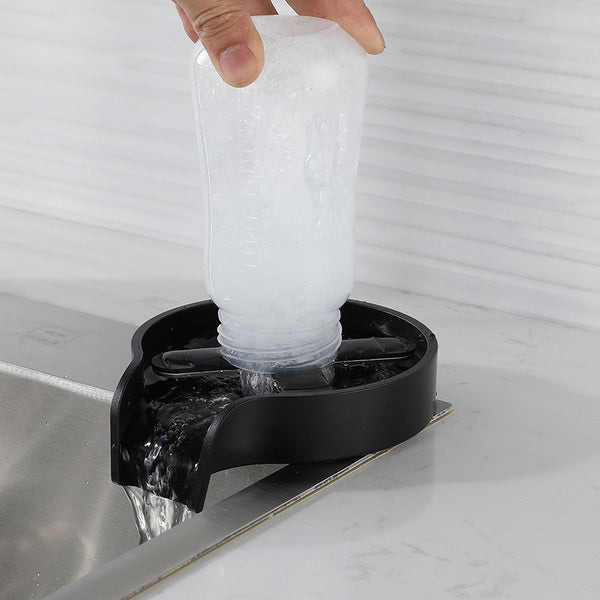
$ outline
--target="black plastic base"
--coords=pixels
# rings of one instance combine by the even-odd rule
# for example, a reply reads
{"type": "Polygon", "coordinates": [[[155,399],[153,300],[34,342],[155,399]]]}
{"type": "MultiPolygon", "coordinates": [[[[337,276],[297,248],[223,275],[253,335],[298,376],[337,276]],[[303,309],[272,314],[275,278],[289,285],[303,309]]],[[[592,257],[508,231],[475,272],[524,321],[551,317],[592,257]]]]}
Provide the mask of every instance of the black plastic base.
{"type": "Polygon", "coordinates": [[[418,321],[390,309],[357,301],[349,301],[340,309],[344,342],[329,377],[320,384],[311,372],[296,372],[291,379],[283,373],[278,382],[281,391],[245,397],[238,391],[225,403],[218,394],[220,385],[239,379],[236,370],[221,361],[214,350],[197,350],[217,348],[217,307],[209,301],[176,308],[152,319],[138,329],[132,339],[133,359],[117,386],[111,409],[111,472],[114,483],[138,486],[178,501],[198,512],[202,509],[211,474],[229,467],[261,463],[299,463],[350,458],[385,449],[412,437],[430,422],[435,409],[437,342],[433,333],[418,321]],[[209,386],[213,391],[203,396],[209,386]]]}

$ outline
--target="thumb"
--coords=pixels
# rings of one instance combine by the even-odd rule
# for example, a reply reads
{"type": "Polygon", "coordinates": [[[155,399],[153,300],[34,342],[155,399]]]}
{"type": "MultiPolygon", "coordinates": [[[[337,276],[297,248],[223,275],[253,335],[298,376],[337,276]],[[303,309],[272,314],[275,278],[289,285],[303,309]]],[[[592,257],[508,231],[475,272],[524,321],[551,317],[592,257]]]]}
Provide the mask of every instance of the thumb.
{"type": "Polygon", "coordinates": [[[207,52],[213,64],[220,75],[227,83],[235,87],[243,87],[253,82],[261,72],[264,62],[264,51],[262,41],[242,0],[177,0],[178,10],[185,22],[186,18],[207,52]]]}

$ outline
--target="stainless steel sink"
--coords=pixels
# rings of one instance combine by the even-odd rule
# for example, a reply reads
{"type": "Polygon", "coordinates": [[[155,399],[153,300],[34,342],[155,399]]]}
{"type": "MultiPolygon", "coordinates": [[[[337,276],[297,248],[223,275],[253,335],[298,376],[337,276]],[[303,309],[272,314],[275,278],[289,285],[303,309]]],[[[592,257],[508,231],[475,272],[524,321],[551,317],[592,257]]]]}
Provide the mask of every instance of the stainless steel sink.
{"type": "Polygon", "coordinates": [[[0,365],[0,447],[3,459],[0,474],[0,520],[2,531],[0,571],[1,599],[42,598],[66,584],[85,575],[111,559],[138,545],[139,537],[129,502],[121,488],[111,483],[109,473],[108,423],[111,393],[8,365],[0,365]]]}
{"type": "MultiPolygon", "coordinates": [[[[0,544],[0,600],[13,600],[17,598],[42,599],[69,583],[74,582],[137,546],[140,538],[131,504],[123,490],[110,481],[109,428],[110,392],[6,363],[0,363],[0,449],[3,458],[0,473],[0,522],[2,526],[2,540],[0,544]]],[[[218,474],[207,500],[207,509],[282,468],[264,465],[218,474]]],[[[155,576],[164,575],[165,564],[155,564],[155,576]]],[[[124,594],[140,585],[123,583],[124,594]]]]}
{"type": "MultiPolygon", "coordinates": [[[[0,448],[3,454],[0,470],[0,600],[51,598],[57,600],[128,598],[331,483],[386,452],[340,462],[299,466],[269,465],[233,469],[213,475],[204,511],[149,542],[140,545],[133,509],[123,489],[110,482],[109,437],[109,409],[114,387],[128,361],[131,326],[35,302],[0,294],[0,448]]],[[[452,410],[449,405],[439,402],[435,422],[452,410]]]]}
{"type": "MultiPolygon", "coordinates": [[[[137,573],[136,561],[145,562],[150,571],[141,578],[130,578],[126,572],[118,581],[117,597],[125,597],[168,572],[171,566],[189,558],[174,554],[170,563],[139,550],[140,538],[132,505],[123,489],[110,481],[109,415],[112,390],[129,360],[129,339],[134,328],[128,325],[0,293],[0,449],[2,456],[0,471],[0,600],[41,599],[64,588],[64,598],[92,597],[85,595],[86,577],[125,555],[137,573]],[[81,583],[70,592],[68,584],[81,583]]],[[[263,465],[217,475],[207,500],[207,509],[278,470],[281,466],[263,465]]],[[[214,544],[222,533],[204,535],[204,541],[214,544]]],[[[221,521],[226,535],[229,526],[221,521]]]]}

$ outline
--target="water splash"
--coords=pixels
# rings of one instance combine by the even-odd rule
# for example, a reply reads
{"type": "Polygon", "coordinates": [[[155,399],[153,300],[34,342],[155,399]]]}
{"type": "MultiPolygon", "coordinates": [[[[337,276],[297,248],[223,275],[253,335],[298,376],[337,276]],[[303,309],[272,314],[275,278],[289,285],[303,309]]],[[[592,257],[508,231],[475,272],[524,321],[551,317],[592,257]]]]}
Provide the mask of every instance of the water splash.
{"type": "Polygon", "coordinates": [[[240,370],[239,372],[242,394],[246,396],[269,393],[277,393],[281,391],[276,382],[271,374],[244,370],[240,370]]]}
{"type": "Polygon", "coordinates": [[[152,493],[133,486],[124,486],[125,492],[132,505],[140,538],[140,544],[150,540],[177,525],[182,523],[192,517],[195,513],[182,504],[156,495],[152,493]]]}

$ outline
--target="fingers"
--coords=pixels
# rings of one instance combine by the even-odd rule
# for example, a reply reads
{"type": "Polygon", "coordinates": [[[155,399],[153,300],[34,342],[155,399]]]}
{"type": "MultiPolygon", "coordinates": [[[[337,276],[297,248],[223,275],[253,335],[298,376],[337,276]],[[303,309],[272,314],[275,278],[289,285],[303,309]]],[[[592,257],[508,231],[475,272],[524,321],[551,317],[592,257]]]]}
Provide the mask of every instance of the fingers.
{"type": "Polygon", "coordinates": [[[185,31],[188,36],[194,43],[198,41],[199,37],[197,33],[194,30],[190,20],[188,18],[182,7],[173,0],[178,13],[180,17],[185,31]]]}
{"type": "MultiPolygon", "coordinates": [[[[264,51],[261,39],[242,0],[177,0],[176,4],[187,33],[193,41],[200,39],[216,69],[225,81],[235,87],[243,87],[253,82],[261,72],[264,62],[264,51]]],[[[252,0],[252,9],[256,10],[259,4],[257,0],[252,0]]]]}
{"type": "Polygon", "coordinates": [[[380,54],[385,48],[385,41],[371,13],[362,0],[287,0],[290,5],[298,14],[326,18],[337,22],[340,26],[360,43],[369,54],[380,54]]]}
{"type": "MultiPolygon", "coordinates": [[[[235,87],[243,87],[253,82],[259,76],[264,64],[264,48],[260,37],[250,18],[250,14],[276,14],[270,0],[174,0],[187,35],[195,42],[200,39],[219,74],[226,82],[235,87]]],[[[321,17],[335,21],[361,44],[369,54],[380,54],[385,48],[385,43],[372,15],[363,0],[287,0],[291,7],[301,15],[321,17]]]]}

